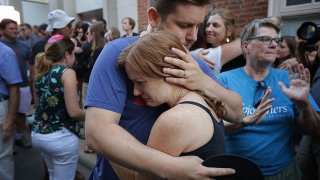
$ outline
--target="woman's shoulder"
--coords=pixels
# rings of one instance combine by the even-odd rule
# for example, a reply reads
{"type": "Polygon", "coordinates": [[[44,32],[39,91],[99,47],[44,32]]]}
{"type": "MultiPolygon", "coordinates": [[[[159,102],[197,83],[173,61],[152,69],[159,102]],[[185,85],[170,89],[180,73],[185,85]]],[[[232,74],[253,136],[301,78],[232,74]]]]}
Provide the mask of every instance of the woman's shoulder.
{"type": "MultiPolygon", "coordinates": [[[[166,125],[170,125],[172,127],[181,128],[194,127],[195,122],[197,124],[199,123],[199,119],[211,119],[209,114],[202,108],[193,104],[179,104],[175,106],[166,111],[159,116],[158,120],[162,123],[166,125]]],[[[195,103],[200,103],[201,105],[200,101],[195,103]]]]}

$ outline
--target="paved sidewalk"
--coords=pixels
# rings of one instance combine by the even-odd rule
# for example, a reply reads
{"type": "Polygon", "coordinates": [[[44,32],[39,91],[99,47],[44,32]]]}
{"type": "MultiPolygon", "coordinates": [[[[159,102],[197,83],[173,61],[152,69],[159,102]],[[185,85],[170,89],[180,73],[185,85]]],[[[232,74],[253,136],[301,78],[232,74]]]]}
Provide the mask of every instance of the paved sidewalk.
{"type": "MultiPolygon", "coordinates": [[[[14,156],[15,166],[15,180],[42,180],[45,171],[44,170],[44,166],[40,152],[36,149],[32,147],[32,148],[28,149],[22,148],[18,146],[15,146],[16,152],[18,153],[14,156]]],[[[96,160],[96,156],[95,153],[93,153],[87,154],[83,152],[86,148],[85,145],[84,140],[79,139],[79,152],[78,171],[82,173],[84,175],[85,179],[89,179],[88,178],[94,165],[96,160]]]]}
{"type": "Polygon", "coordinates": [[[79,147],[80,145],[79,154],[79,164],[83,165],[85,167],[91,171],[96,162],[96,154],[94,153],[84,153],[84,150],[88,149],[87,148],[85,144],[85,141],[81,139],[79,139],[79,147]]]}
{"type": "MultiPolygon", "coordinates": [[[[34,148],[26,149],[15,145],[16,155],[14,156],[15,166],[15,180],[42,180],[44,173],[44,166],[40,151],[34,148]]],[[[85,146],[85,140],[79,139],[79,152],[78,167],[78,171],[83,174],[85,179],[89,179],[88,178],[96,161],[96,153],[84,153],[84,150],[88,148],[85,146]]],[[[29,116],[27,119],[28,123],[32,123],[34,116],[29,116]]],[[[35,109],[32,107],[29,113],[27,113],[31,115],[34,114],[35,109]]]]}

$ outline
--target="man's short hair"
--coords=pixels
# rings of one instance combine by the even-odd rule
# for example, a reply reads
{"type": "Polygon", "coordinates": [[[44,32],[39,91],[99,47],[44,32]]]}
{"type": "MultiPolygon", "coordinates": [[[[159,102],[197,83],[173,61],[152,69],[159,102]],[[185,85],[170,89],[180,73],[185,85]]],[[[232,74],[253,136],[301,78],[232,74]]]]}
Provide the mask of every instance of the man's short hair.
{"type": "Polygon", "coordinates": [[[2,19],[2,21],[0,23],[0,29],[2,30],[6,28],[8,24],[13,23],[17,25],[17,22],[11,19],[4,18],[6,19],[2,19]]]}
{"type": "Polygon", "coordinates": [[[176,11],[176,7],[181,4],[193,4],[197,6],[204,6],[210,4],[214,2],[213,0],[150,0],[149,3],[149,7],[153,7],[156,8],[162,19],[164,19],[170,14],[176,11]]]}
{"type": "Polygon", "coordinates": [[[123,18],[123,20],[128,19],[129,25],[131,25],[132,28],[131,29],[133,30],[135,26],[135,22],[134,19],[133,19],[130,17],[127,17],[123,18]]]}
{"type": "Polygon", "coordinates": [[[32,30],[32,28],[30,24],[26,23],[23,23],[19,25],[22,27],[22,26],[27,28],[31,30],[32,30]]]}

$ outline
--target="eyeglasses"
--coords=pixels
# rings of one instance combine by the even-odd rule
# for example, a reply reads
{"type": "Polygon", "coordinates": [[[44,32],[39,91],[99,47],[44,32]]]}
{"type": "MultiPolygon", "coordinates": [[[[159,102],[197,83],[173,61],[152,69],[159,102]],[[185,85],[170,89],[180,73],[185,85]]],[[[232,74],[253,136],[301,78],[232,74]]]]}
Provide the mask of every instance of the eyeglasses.
{"type": "Polygon", "coordinates": [[[251,37],[246,40],[257,40],[261,42],[266,45],[270,45],[272,42],[273,40],[277,45],[281,45],[283,41],[283,38],[279,37],[273,38],[269,36],[259,36],[255,37],[251,37]]]}
{"type": "Polygon", "coordinates": [[[254,108],[257,108],[260,104],[263,97],[267,89],[267,87],[264,81],[259,81],[256,87],[256,90],[255,91],[253,104],[254,108]]]}

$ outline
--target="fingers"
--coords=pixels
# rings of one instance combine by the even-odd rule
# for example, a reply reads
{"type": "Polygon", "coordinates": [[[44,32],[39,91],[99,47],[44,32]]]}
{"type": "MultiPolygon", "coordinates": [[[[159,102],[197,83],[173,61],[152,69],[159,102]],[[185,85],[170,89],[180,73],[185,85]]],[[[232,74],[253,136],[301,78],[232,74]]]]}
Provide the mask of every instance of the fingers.
{"type": "Polygon", "coordinates": [[[223,176],[235,174],[235,170],[230,168],[214,168],[206,167],[206,170],[204,172],[204,176],[210,176],[212,177],[223,176]]]}
{"type": "Polygon", "coordinates": [[[204,57],[203,58],[202,60],[206,63],[207,63],[208,66],[213,70],[215,67],[215,63],[204,57]]]}
{"type": "Polygon", "coordinates": [[[185,78],[186,76],[186,72],[183,70],[179,69],[163,68],[163,73],[168,74],[166,75],[173,76],[179,78],[185,78]]]}
{"type": "Polygon", "coordinates": [[[271,93],[271,89],[272,88],[268,87],[263,96],[261,100],[261,103],[266,101],[269,97],[271,93]]]}
{"type": "Polygon", "coordinates": [[[310,72],[308,68],[305,68],[305,81],[309,84],[311,81],[311,77],[310,72]]]}
{"type": "Polygon", "coordinates": [[[208,50],[204,50],[200,52],[202,53],[201,54],[204,56],[208,54],[210,52],[208,50]]]}
{"type": "Polygon", "coordinates": [[[309,72],[308,68],[304,68],[304,65],[302,64],[296,64],[295,67],[296,71],[297,69],[297,74],[296,79],[302,80],[303,81],[307,81],[305,82],[310,83],[311,79],[310,78],[310,70],[309,72]]]}
{"type": "Polygon", "coordinates": [[[165,77],[165,81],[169,83],[183,86],[186,84],[186,79],[182,78],[170,77],[165,77]]]}
{"type": "Polygon", "coordinates": [[[286,66],[286,70],[288,70],[289,74],[290,81],[291,80],[295,79],[294,78],[294,74],[291,66],[287,64],[286,66]]]}
{"type": "Polygon", "coordinates": [[[197,56],[203,60],[203,61],[207,63],[210,68],[213,69],[215,68],[215,63],[214,62],[209,60],[209,59],[204,56],[209,53],[208,52],[207,50],[204,50],[195,55],[197,56]]]}
{"type": "Polygon", "coordinates": [[[182,60],[177,58],[169,57],[165,57],[164,60],[165,62],[177,67],[181,69],[185,69],[185,65],[187,63],[182,60]]]}
{"type": "Polygon", "coordinates": [[[192,62],[193,58],[187,58],[191,55],[190,54],[186,53],[185,52],[181,50],[176,48],[172,48],[171,50],[176,54],[183,60],[187,62],[192,62]]]}
{"type": "Polygon", "coordinates": [[[11,133],[7,130],[4,130],[3,133],[3,141],[7,141],[9,138],[11,133]]]}
{"type": "Polygon", "coordinates": [[[287,89],[287,88],[283,82],[278,82],[278,84],[284,93],[287,89]]]}

